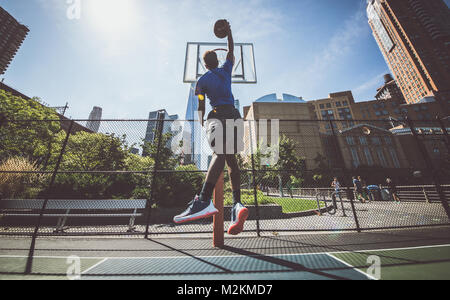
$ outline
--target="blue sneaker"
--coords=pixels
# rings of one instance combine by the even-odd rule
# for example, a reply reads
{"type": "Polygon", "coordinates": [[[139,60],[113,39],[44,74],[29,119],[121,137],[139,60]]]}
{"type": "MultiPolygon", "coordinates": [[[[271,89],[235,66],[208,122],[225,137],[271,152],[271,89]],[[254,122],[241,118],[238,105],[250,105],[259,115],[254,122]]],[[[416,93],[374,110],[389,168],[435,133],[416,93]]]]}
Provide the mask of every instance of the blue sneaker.
{"type": "Polygon", "coordinates": [[[247,219],[249,215],[249,211],[243,204],[239,203],[238,203],[233,206],[231,213],[231,224],[228,230],[228,234],[232,235],[236,235],[240,234],[243,230],[244,228],[244,224],[247,219]]]}
{"type": "Polygon", "coordinates": [[[173,220],[175,224],[180,224],[197,220],[210,217],[215,215],[219,212],[215,207],[212,201],[206,202],[200,201],[197,195],[194,200],[190,202],[188,208],[184,212],[179,215],[175,216],[173,220]]]}

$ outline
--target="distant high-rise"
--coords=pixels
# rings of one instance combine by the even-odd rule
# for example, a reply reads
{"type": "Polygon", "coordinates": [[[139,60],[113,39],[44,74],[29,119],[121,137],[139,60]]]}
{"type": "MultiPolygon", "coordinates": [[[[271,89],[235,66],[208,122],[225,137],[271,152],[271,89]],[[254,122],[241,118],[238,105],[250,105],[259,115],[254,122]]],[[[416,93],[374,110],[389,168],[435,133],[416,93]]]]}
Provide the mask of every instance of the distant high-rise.
{"type": "Polygon", "coordinates": [[[204,129],[198,121],[199,120],[198,111],[198,98],[195,94],[195,88],[196,84],[192,83],[190,87],[186,112],[185,117],[187,121],[183,123],[183,135],[185,142],[184,148],[185,162],[187,164],[195,164],[200,170],[206,170],[210,162],[212,152],[205,140],[204,129]]]}
{"type": "MultiPolygon", "coordinates": [[[[155,143],[157,136],[156,134],[159,128],[160,123],[155,120],[159,120],[160,115],[162,115],[165,121],[163,124],[162,134],[170,133],[173,135],[167,142],[166,146],[170,147],[173,137],[173,136],[177,134],[172,128],[173,122],[179,119],[179,115],[169,115],[165,109],[154,111],[150,112],[149,115],[146,132],[146,135],[144,139],[146,143],[155,143]]],[[[145,156],[148,154],[144,151],[143,155],[145,156]]]]}
{"type": "Polygon", "coordinates": [[[240,111],[240,101],[236,99],[234,102],[234,105],[237,110],[240,111]]]}
{"type": "Polygon", "coordinates": [[[405,101],[402,93],[392,76],[391,74],[387,74],[383,76],[385,81],[384,83],[381,87],[377,89],[377,93],[375,97],[378,100],[389,100],[394,101],[402,105],[405,101]]]}
{"type": "Polygon", "coordinates": [[[4,73],[19,49],[26,37],[29,31],[27,27],[21,24],[5,10],[0,6],[0,75],[4,73]]]}
{"type": "Polygon", "coordinates": [[[443,108],[447,109],[450,99],[450,14],[449,9],[443,0],[368,0],[367,11],[369,22],[374,36],[393,75],[407,103],[412,104],[417,103],[427,96],[434,96],[443,108]]]}
{"type": "Polygon", "coordinates": [[[94,132],[98,132],[100,127],[100,121],[102,117],[102,108],[98,107],[95,106],[89,116],[89,120],[86,125],[86,127],[94,132]]]}

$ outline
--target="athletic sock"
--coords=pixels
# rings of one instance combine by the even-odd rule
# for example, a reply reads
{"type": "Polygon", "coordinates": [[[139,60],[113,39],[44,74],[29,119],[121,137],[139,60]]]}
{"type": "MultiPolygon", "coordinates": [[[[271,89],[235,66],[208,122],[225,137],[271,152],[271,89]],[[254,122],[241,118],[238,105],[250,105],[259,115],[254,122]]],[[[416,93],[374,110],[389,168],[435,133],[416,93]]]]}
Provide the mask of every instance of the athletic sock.
{"type": "Polygon", "coordinates": [[[241,203],[241,190],[236,190],[238,191],[233,191],[233,205],[240,203],[241,203]]]}
{"type": "Polygon", "coordinates": [[[215,185],[207,182],[206,181],[199,196],[199,200],[205,202],[207,202],[211,200],[214,188],[215,188],[215,185]]]}

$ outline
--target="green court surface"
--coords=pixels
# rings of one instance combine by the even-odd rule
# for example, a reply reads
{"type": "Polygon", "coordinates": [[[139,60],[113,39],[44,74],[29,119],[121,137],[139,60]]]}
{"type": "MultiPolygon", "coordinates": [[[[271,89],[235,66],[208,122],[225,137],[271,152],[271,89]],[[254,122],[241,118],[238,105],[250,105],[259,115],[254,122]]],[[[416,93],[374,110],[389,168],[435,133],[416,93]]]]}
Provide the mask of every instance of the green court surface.
{"type": "Polygon", "coordinates": [[[86,279],[146,279],[169,280],[314,280],[345,279],[355,280],[450,279],[450,245],[435,245],[405,248],[319,253],[267,255],[182,256],[156,257],[82,257],[79,261],[80,278],[77,277],[74,257],[54,256],[39,256],[34,258],[33,275],[27,276],[11,274],[23,272],[26,262],[26,257],[0,256],[0,279],[86,279]],[[379,273],[369,270],[377,259],[380,264],[379,273]]]}

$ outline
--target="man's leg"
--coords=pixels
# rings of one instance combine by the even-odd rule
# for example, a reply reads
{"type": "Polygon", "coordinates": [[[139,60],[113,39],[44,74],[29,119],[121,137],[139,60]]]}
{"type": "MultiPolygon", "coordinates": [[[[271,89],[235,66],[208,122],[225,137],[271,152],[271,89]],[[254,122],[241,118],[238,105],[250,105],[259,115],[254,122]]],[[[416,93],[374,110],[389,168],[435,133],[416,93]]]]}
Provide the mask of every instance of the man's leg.
{"type": "Polygon", "coordinates": [[[213,192],[218,179],[223,171],[225,166],[225,155],[221,154],[220,155],[214,154],[212,159],[210,165],[206,178],[206,180],[204,184],[201,192],[199,196],[200,201],[210,201],[212,197],[213,192]]]}
{"type": "Polygon", "coordinates": [[[210,217],[218,213],[218,211],[211,200],[213,191],[217,181],[220,175],[224,168],[225,163],[225,159],[224,155],[218,155],[214,154],[207,176],[206,181],[201,192],[200,196],[197,197],[190,203],[188,208],[182,213],[174,217],[174,223],[180,224],[196,220],[210,217]]]}
{"type": "Polygon", "coordinates": [[[231,180],[231,184],[233,193],[233,202],[234,204],[242,202],[241,201],[241,190],[240,183],[241,185],[240,170],[235,155],[226,155],[226,157],[225,157],[228,168],[229,175],[231,180]]]}
{"type": "Polygon", "coordinates": [[[249,213],[248,209],[241,203],[240,175],[240,172],[236,157],[235,155],[227,155],[226,158],[228,169],[230,175],[233,193],[233,207],[231,213],[231,224],[228,230],[228,234],[233,235],[237,235],[241,233],[244,228],[244,224],[248,217],[249,213]]]}

